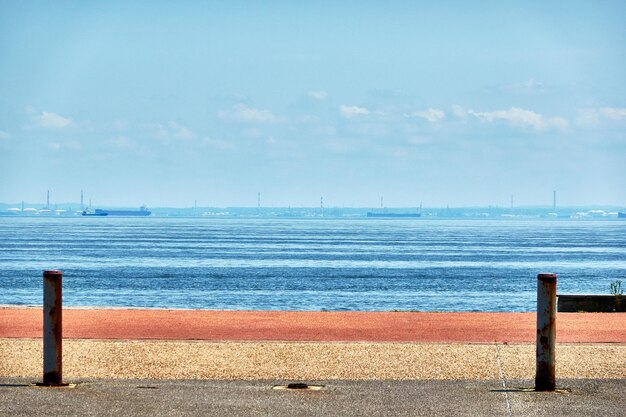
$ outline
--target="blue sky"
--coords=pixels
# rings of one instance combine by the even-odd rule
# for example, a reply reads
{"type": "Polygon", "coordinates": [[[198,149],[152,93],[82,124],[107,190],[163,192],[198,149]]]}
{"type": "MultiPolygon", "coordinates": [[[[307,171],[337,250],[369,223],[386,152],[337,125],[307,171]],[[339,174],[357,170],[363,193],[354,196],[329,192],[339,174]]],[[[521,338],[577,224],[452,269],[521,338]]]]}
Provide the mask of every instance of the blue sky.
{"type": "Polygon", "coordinates": [[[516,205],[551,204],[553,190],[558,190],[559,204],[601,204],[626,206],[626,11],[625,2],[394,2],[145,2],[0,2],[0,154],[4,163],[0,174],[0,202],[44,201],[47,189],[56,202],[78,201],[81,189],[97,205],[193,206],[254,206],[259,191],[266,206],[317,206],[322,195],[327,206],[378,206],[382,195],[387,206],[509,205],[512,194],[516,205]]]}

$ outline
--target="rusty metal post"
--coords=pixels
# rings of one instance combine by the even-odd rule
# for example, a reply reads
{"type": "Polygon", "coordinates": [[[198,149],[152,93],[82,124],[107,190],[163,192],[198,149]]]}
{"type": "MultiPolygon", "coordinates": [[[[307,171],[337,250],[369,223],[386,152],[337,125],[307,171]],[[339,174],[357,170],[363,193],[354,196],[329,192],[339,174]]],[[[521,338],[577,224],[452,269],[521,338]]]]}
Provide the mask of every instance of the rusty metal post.
{"type": "Polygon", "coordinates": [[[556,326],[556,289],[557,279],[556,274],[548,273],[542,273],[537,275],[537,328],[536,351],[536,364],[535,391],[554,391],[556,388],[555,373],[555,348],[556,326]]]}
{"type": "Polygon", "coordinates": [[[43,272],[43,383],[38,385],[49,386],[68,386],[62,382],[62,271],[52,270],[48,270],[43,272]]]}

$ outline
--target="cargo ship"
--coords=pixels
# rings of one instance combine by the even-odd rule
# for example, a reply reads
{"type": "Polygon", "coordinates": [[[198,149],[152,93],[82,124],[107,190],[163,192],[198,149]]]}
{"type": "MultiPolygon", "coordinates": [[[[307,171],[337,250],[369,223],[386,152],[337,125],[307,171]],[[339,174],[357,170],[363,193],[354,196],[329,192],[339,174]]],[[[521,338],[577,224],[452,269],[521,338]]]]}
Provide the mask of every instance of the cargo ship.
{"type": "Polygon", "coordinates": [[[416,218],[421,217],[421,213],[397,213],[371,212],[367,212],[367,217],[386,218],[416,218]]]}
{"type": "Polygon", "coordinates": [[[108,214],[109,213],[104,213],[99,210],[95,210],[98,212],[92,212],[89,210],[85,210],[82,212],[82,216],[107,216],[108,214]]]}
{"type": "Polygon", "coordinates": [[[149,216],[151,213],[146,206],[142,206],[139,210],[115,210],[101,209],[97,209],[93,212],[87,210],[83,211],[82,215],[85,216],[134,216],[149,216]]]}

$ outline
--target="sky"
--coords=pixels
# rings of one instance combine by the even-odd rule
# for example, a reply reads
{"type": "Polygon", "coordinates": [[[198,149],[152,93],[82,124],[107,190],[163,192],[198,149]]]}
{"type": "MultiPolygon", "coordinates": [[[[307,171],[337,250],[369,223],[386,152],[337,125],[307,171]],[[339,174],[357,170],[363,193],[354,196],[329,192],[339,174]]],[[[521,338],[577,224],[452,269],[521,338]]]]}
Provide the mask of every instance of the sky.
{"type": "Polygon", "coordinates": [[[381,196],[388,207],[509,206],[512,195],[516,206],[552,204],[552,192],[557,189],[559,205],[626,205],[626,1],[476,1],[470,2],[370,1],[211,1],[152,2],[90,1],[0,1],[0,202],[44,202],[49,189],[52,202],[78,202],[81,189],[94,205],[153,206],[256,206],[259,191],[263,206],[317,206],[322,196],[326,207],[379,207],[381,196]]]}

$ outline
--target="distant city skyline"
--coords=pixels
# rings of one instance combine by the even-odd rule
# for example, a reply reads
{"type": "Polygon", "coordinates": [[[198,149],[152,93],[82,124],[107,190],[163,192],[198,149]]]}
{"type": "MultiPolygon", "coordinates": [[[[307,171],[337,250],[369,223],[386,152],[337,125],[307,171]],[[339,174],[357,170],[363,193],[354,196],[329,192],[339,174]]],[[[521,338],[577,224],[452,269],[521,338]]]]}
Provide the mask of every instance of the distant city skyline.
{"type": "Polygon", "coordinates": [[[43,202],[49,189],[52,202],[79,201],[81,189],[94,204],[134,207],[193,207],[257,207],[259,191],[264,206],[297,207],[330,207],[378,207],[382,195],[387,207],[501,206],[551,206],[557,189],[557,206],[626,206],[626,24],[626,3],[620,1],[549,3],[536,1],[423,3],[406,1],[288,2],[104,2],[0,2],[0,152],[3,164],[0,174],[0,203],[43,202]]]}

